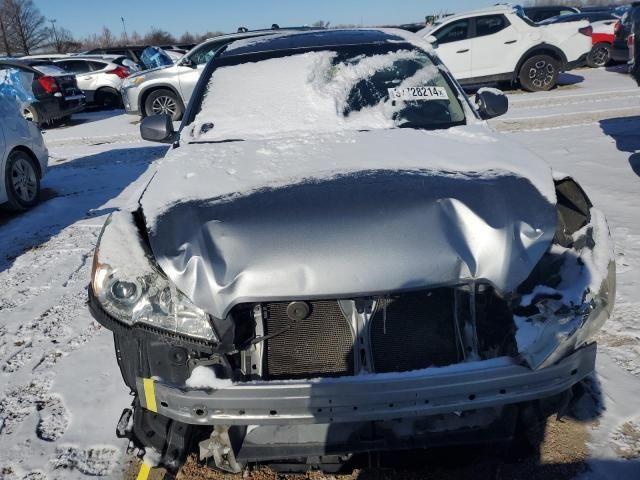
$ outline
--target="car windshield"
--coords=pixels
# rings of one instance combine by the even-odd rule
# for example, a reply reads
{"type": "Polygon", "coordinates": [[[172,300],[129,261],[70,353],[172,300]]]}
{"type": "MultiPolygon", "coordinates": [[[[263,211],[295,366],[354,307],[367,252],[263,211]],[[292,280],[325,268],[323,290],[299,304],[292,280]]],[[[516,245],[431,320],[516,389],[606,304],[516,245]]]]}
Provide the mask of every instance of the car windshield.
{"type": "Polygon", "coordinates": [[[362,130],[401,127],[428,129],[441,129],[465,123],[465,114],[457,92],[425,52],[417,49],[397,49],[387,46],[383,50],[359,49],[315,51],[286,56],[273,56],[255,61],[233,57],[221,60],[211,76],[194,121],[185,131],[196,141],[213,141],[286,135],[292,133],[362,130]]]}

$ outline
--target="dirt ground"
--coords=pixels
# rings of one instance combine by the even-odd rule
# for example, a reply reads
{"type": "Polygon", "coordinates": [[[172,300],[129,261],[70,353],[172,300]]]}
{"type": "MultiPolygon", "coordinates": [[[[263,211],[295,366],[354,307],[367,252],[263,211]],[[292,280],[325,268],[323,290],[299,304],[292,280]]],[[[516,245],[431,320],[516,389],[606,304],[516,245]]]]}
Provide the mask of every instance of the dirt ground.
{"type": "MultiPolygon", "coordinates": [[[[535,454],[519,459],[514,458],[510,463],[505,463],[503,452],[486,448],[472,447],[414,451],[403,454],[399,454],[393,465],[373,468],[366,467],[353,470],[351,474],[326,474],[316,471],[310,471],[304,474],[287,474],[277,473],[265,467],[245,470],[242,474],[233,475],[220,473],[198,466],[195,456],[191,457],[178,475],[178,480],[378,480],[386,479],[395,480],[476,480],[480,478],[490,478],[496,480],[516,479],[529,480],[570,480],[586,469],[586,461],[588,454],[586,443],[588,439],[590,424],[567,418],[558,421],[555,417],[550,417],[547,422],[544,441],[541,443],[539,456],[535,454]]],[[[140,463],[136,459],[131,464],[125,480],[135,480],[140,463]]],[[[154,470],[150,476],[150,480],[161,480],[165,473],[161,470],[154,470]]]]}

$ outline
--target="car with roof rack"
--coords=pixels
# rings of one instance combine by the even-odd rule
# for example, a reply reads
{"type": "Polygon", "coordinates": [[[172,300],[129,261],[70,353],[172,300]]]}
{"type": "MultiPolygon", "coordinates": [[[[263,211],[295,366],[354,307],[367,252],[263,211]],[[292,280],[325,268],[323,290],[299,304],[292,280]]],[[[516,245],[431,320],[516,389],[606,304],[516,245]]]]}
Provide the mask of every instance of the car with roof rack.
{"type": "Polygon", "coordinates": [[[299,468],[348,461],[352,454],[532,437],[551,412],[562,412],[574,393],[572,387],[595,371],[595,336],[612,311],[615,292],[615,258],[606,221],[574,179],[554,172],[541,158],[491,128],[485,120],[507,112],[508,98],[497,89],[480,89],[471,102],[428,43],[403,30],[348,29],[287,33],[242,40],[215,51],[203,69],[177,132],[170,114],[147,116],[139,125],[143,139],[171,145],[166,155],[132,188],[139,193],[106,220],[94,253],[88,304],[94,318],[113,333],[117,363],[134,400],[118,421],[117,436],[130,439],[130,447],[174,478],[187,456],[196,450],[203,464],[236,474],[253,462],[282,462],[299,468]]]}

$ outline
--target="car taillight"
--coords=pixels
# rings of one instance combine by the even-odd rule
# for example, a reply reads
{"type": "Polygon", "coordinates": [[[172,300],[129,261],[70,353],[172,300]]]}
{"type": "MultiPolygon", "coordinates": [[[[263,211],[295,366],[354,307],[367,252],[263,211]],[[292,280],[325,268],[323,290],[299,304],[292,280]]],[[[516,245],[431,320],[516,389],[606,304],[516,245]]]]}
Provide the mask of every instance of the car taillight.
{"type": "Polygon", "coordinates": [[[60,92],[60,89],[57,83],[55,78],[51,76],[43,76],[38,79],[38,82],[47,94],[54,94],[60,92]]]}
{"type": "Polygon", "coordinates": [[[591,25],[578,29],[579,33],[583,34],[583,35],[591,37],[593,32],[593,29],[591,25]]]}
{"type": "Polygon", "coordinates": [[[118,75],[117,76],[122,79],[123,79],[129,76],[129,71],[123,67],[119,66],[113,70],[105,72],[105,73],[118,75]]]}

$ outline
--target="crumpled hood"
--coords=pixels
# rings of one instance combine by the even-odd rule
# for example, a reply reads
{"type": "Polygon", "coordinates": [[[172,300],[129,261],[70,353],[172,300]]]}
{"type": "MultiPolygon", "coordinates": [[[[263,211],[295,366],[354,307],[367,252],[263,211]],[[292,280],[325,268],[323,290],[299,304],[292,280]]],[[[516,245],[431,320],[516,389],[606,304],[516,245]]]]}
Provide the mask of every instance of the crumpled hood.
{"type": "Polygon", "coordinates": [[[157,170],[140,201],[147,224],[152,250],[161,268],[194,303],[221,319],[234,304],[249,301],[301,299],[316,297],[354,297],[475,280],[491,282],[500,292],[513,291],[528,275],[552,241],[556,227],[555,191],[550,168],[534,155],[494,133],[482,124],[434,132],[401,129],[245,142],[186,144],[171,151],[157,166],[157,170]]]}

